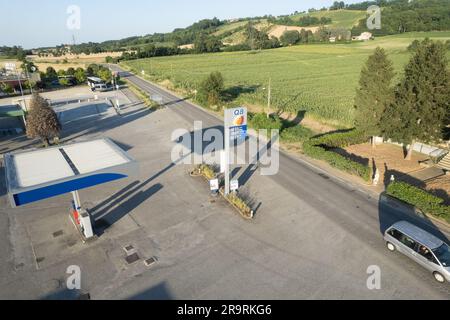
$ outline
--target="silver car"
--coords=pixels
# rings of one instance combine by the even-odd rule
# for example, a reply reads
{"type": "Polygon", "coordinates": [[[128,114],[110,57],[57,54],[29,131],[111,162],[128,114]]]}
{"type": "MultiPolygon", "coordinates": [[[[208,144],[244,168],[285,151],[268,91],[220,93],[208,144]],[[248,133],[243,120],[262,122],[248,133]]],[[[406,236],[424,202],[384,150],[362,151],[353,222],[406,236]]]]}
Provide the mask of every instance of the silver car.
{"type": "Polygon", "coordinates": [[[391,252],[398,251],[415,261],[431,272],[436,280],[441,283],[450,282],[450,247],[444,242],[436,237],[408,222],[403,221],[395,224],[385,232],[385,237],[387,247],[391,252]]]}

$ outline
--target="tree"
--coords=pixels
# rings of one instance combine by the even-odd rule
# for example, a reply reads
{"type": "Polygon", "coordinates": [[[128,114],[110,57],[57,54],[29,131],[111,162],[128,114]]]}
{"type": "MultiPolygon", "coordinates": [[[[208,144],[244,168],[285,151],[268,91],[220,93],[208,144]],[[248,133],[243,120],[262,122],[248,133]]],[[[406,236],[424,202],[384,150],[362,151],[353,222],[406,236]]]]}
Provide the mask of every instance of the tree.
{"type": "Polygon", "coordinates": [[[343,1],[337,2],[339,1],[335,1],[331,7],[330,6],[330,10],[335,10],[344,9],[345,7],[345,3],[343,1]]]}
{"type": "Polygon", "coordinates": [[[67,78],[60,78],[59,80],[59,84],[62,86],[70,86],[71,84],[70,80],[67,78]]]}
{"type": "Polygon", "coordinates": [[[23,83],[23,87],[26,88],[30,88],[35,89],[37,86],[36,82],[31,81],[27,80],[24,82],[23,83]]]}
{"type": "Polygon", "coordinates": [[[407,49],[408,49],[408,51],[414,52],[419,46],[420,45],[420,41],[416,39],[417,40],[415,40],[409,45],[407,49]]]}
{"type": "Polygon", "coordinates": [[[25,60],[22,64],[21,67],[22,70],[27,72],[30,73],[37,71],[38,71],[38,68],[33,62],[25,60]]]}
{"type": "Polygon", "coordinates": [[[284,45],[293,45],[299,43],[301,38],[299,32],[295,30],[290,30],[286,31],[285,31],[280,38],[280,40],[283,44],[284,45]]]}
{"type": "Polygon", "coordinates": [[[194,45],[194,49],[196,53],[203,53],[207,52],[206,41],[206,35],[202,33],[195,39],[194,45]]]}
{"type": "Polygon", "coordinates": [[[270,47],[271,48],[277,48],[281,47],[281,44],[277,37],[273,36],[271,36],[269,41],[270,47]]]}
{"type": "Polygon", "coordinates": [[[220,51],[222,46],[223,46],[222,42],[217,38],[213,36],[208,37],[203,33],[196,38],[194,45],[194,49],[196,53],[216,52],[220,51]]]}
{"type": "Polygon", "coordinates": [[[50,80],[54,80],[58,78],[58,74],[57,73],[53,67],[48,67],[46,70],[46,79],[50,80]]]}
{"type": "Polygon", "coordinates": [[[38,93],[34,93],[32,97],[31,102],[30,110],[27,116],[27,125],[26,129],[28,138],[40,138],[46,147],[50,145],[50,139],[58,136],[61,129],[61,126],[55,112],[49,105],[47,101],[41,97],[38,93]]]}
{"type": "Polygon", "coordinates": [[[10,84],[6,83],[1,83],[0,86],[0,91],[1,91],[7,94],[12,94],[14,91],[14,89],[10,84]]]}
{"type": "Polygon", "coordinates": [[[103,68],[100,68],[97,74],[99,78],[106,82],[111,82],[112,78],[112,74],[110,70],[102,67],[103,68]]]}
{"type": "Polygon", "coordinates": [[[246,38],[246,42],[250,47],[253,50],[261,50],[266,48],[270,48],[270,47],[272,43],[267,33],[263,31],[258,30],[253,24],[250,20],[244,30],[244,34],[246,38]]]}
{"type": "Polygon", "coordinates": [[[426,38],[417,47],[412,58],[405,68],[404,78],[395,90],[395,100],[391,107],[387,108],[382,120],[383,130],[385,136],[393,139],[398,142],[409,144],[409,148],[406,160],[411,160],[413,148],[416,141],[428,142],[437,141],[442,138],[444,129],[448,122],[448,111],[450,107],[450,77],[445,47],[442,42],[434,42],[426,38]]]}
{"type": "Polygon", "coordinates": [[[214,37],[209,37],[206,41],[206,46],[207,52],[220,52],[221,48],[223,45],[223,44],[218,38],[214,37]]]}
{"type": "Polygon", "coordinates": [[[224,88],[224,80],[222,74],[219,72],[212,72],[206,79],[202,81],[199,88],[197,98],[199,102],[205,105],[210,106],[216,105],[220,102],[222,93],[224,88]]]}
{"type": "Polygon", "coordinates": [[[322,26],[316,31],[315,36],[319,42],[328,42],[330,37],[330,32],[326,27],[322,26]]]}
{"type": "Polygon", "coordinates": [[[97,75],[100,69],[100,66],[96,64],[90,64],[87,69],[87,73],[90,77],[91,76],[97,75]]]}
{"type": "Polygon", "coordinates": [[[79,84],[85,83],[87,79],[86,73],[85,73],[84,69],[80,68],[77,68],[74,75],[77,82],[79,84]]]}
{"type": "Polygon", "coordinates": [[[67,69],[66,74],[67,75],[74,76],[75,73],[75,69],[72,67],[71,67],[67,69]]]}
{"type": "Polygon", "coordinates": [[[362,69],[358,88],[355,100],[355,107],[356,111],[355,120],[355,124],[356,128],[364,132],[368,135],[372,136],[372,146],[375,147],[375,137],[382,135],[381,124],[382,117],[386,109],[393,102],[393,88],[391,87],[392,81],[395,75],[394,71],[393,64],[388,58],[383,48],[377,47],[362,69]]]}

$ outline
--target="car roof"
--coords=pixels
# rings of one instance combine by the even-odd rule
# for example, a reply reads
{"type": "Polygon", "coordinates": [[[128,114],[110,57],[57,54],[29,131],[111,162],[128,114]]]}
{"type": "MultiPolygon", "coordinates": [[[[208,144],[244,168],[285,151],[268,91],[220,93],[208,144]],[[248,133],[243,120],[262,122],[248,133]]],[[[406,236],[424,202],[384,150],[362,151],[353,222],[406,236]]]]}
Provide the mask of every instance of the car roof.
{"type": "Polygon", "coordinates": [[[393,225],[392,227],[410,237],[414,240],[427,247],[432,250],[436,249],[442,246],[444,243],[443,241],[422,229],[410,223],[405,221],[401,221],[393,225]]]}

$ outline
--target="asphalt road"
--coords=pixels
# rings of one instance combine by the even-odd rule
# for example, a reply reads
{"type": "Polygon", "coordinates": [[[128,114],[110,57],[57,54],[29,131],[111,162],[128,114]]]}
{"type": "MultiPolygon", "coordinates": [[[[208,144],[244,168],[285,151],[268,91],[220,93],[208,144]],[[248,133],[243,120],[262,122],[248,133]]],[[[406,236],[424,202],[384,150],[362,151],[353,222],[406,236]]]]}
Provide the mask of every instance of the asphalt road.
{"type": "MultiPolygon", "coordinates": [[[[273,199],[266,206],[266,212],[270,208],[275,211],[279,208],[289,206],[289,203],[282,203],[282,198],[297,199],[309,205],[315,212],[338,228],[342,229],[374,255],[377,255],[382,262],[396,270],[397,274],[388,274],[391,278],[397,280],[405,286],[402,290],[408,290],[408,283],[413,282],[415,289],[421,287],[421,293],[432,298],[450,298],[449,284],[443,285],[435,283],[430,274],[404,257],[391,255],[386,251],[382,237],[382,232],[388,227],[399,220],[408,220],[436,235],[445,241],[449,240],[431,222],[420,219],[383,202],[378,198],[352,184],[335,177],[303,160],[295,158],[281,151],[280,158],[280,169],[279,174],[266,178],[276,187],[272,188],[279,194],[280,203],[273,199]]],[[[214,116],[194,105],[140,78],[122,70],[116,66],[111,67],[117,71],[122,71],[122,75],[149,94],[156,94],[163,97],[165,104],[173,111],[193,125],[194,121],[202,121],[204,127],[216,127],[222,125],[221,121],[214,116]]],[[[252,190],[260,190],[259,197],[265,195],[260,182],[255,182],[252,190]]],[[[249,179],[260,181],[257,175],[249,179]]],[[[259,199],[264,202],[264,198],[259,199]]]]}

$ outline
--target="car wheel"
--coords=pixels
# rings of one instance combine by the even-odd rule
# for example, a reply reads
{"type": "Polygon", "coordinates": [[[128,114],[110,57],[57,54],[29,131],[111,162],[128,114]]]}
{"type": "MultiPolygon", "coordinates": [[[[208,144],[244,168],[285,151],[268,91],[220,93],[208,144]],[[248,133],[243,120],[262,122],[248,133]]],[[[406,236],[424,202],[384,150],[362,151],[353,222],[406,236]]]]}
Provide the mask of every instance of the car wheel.
{"type": "Polygon", "coordinates": [[[386,243],[388,244],[386,244],[389,251],[394,252],[396,251],[396,249],[395,245],[389,242],[386,243]]]}
{"type": "Polygon", "coordinates": [[[433,274],[436,281],[440,283],[445,283],[445,281],[446,281],[444,276],[441,274],[437,272],[436,272],[433,274]]]}

